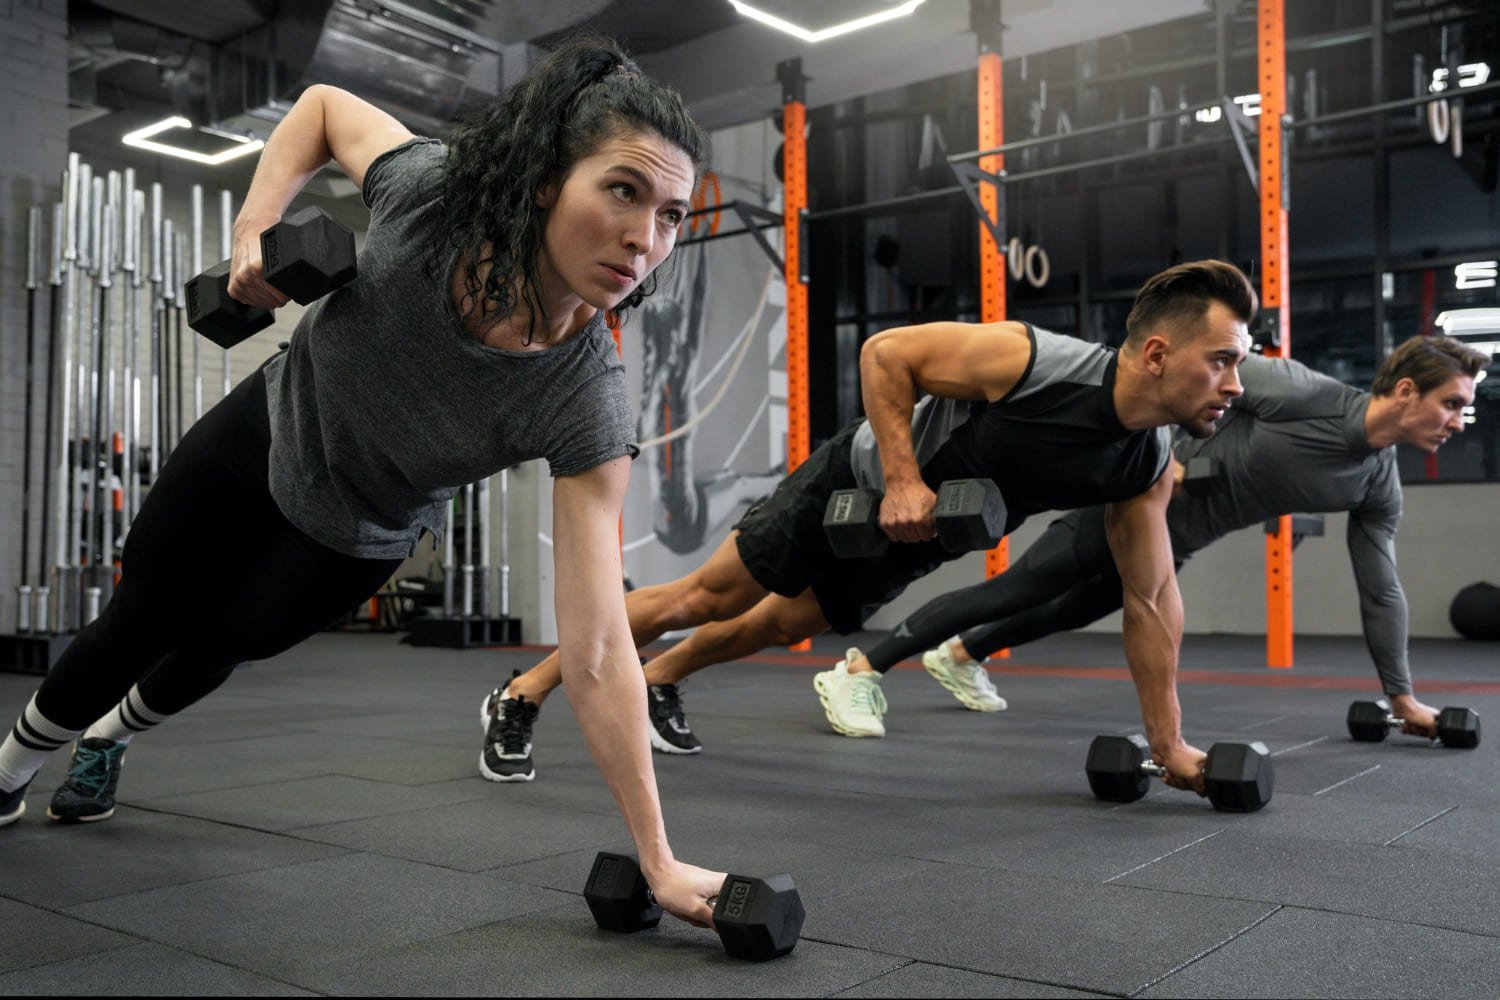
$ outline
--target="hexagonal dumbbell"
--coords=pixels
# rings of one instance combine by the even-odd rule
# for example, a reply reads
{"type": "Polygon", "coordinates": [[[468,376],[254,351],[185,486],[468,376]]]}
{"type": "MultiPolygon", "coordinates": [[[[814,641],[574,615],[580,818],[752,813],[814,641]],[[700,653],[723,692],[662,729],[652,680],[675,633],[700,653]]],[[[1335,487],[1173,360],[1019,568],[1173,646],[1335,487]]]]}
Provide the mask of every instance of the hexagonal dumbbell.
{"type": "MultiPolygon", "coordinates": [[[[1270,754],[1264,744],[1257,741],[1249,744],[1217,743],[1210,748],[1203,771],[1208,799],[1216,810],[1253,813],[1266,805],[1272,797],[1274,776],[1270,754]]],[[[1165,776],[1167,768],[1152,761],[1148,742],[1138,734],[1127,736],[1100,735],[1091,742],[1086,762],[1086,772],[1092,793],[1103,801],[1132,802],[1142,798],[1148,790],[1150,776],[1165,776]]]]}
{"type": "MultiPolygon", "coordinates": [[[[934,508],[937,538],[949,552],[964,552],[992,548],[1003,537],[1007,514],[1004,498],[992,480],[985,479],[954,479],[940,484],[934,508]]],[[[856,488],[833,491],[826,506],[823,527],[832,549],[838,558],[867,558],[883,555],[888,549],[890,539],[879,526],[880,494],[870,490],[856,488]]]]}
{"type": "MultiPolygon", "coordinates": [[[[1370,742],[1383,741],[1390,730],[1400,728],[1407,721],[1392,714],[1390,704],[1383,699],[1375,701],[1356,701],[1351,704],[1345,720],[1351,737],[1357,741],[1370,742]]],[[[1437,720],[1438,738],[1446,747],[1470,749],[1477,747],[1480,741],[1480,720],[1476,712],[1466,707],[1445,707],[1440,712],[1437,720]]]]}
{"type": "MultiPolygon", "coordinates": [[[[726,877],[714,901],[714,923],[726,954],[751,961],[763,961],[789,954],[797,944],[806,912],[790,875],[780,874],[765,879],[731,874],[726,877]]],[[[584,895],[599,928],[628,933],[656,926],[663,914],[652,895],[635,857],[600,851],[591,870],[584,895]]]]}
{"type": "MultiPolygon", "coordinates": [[[[353,232],[330,217],[320,208],[309,207],[291,213],[261,234],[262,257],[267,281],[303,306],[355,278],[357,269],[353,232]]],[[[274,322],[270,310],[246,305],[231,298],[228,293],[230,261],[225,260],[209,268],[186,283],[185,288],[189,326],[223,348],[231,348],[274,322]]]]}

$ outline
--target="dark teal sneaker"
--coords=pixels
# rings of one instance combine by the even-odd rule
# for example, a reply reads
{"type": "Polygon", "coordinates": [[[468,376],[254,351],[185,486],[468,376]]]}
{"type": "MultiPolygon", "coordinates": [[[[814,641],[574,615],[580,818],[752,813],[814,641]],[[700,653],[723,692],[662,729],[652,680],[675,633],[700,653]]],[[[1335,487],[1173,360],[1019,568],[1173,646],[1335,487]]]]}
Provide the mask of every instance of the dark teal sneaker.
{"type": "Polygon", "coordinates": [[[20,819],[25,814],[25,797],[30,781],[11,792],[0,791],[0,827],[9,825],[20,819]]]}
{"type": "Polygon", "coordinates": [[[108,819],[115,812],[115,792],[127,744],[100,738],[84,738],[76,743],[66,782],[57,790],[48,809],[48,818],[60,822],[94,822],[108,819]]]}

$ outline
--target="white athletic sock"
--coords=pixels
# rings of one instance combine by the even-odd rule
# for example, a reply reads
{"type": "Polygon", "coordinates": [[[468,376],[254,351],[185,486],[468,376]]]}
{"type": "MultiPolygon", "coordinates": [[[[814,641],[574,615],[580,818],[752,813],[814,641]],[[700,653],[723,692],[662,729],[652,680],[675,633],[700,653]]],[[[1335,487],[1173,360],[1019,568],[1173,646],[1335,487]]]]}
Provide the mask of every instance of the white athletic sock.
{"type": "Polygon", "coordinates": [[[96,722],[83,734],[85,738],[101,738],[128,744],[134,735],[144,732],[163,721],[167,717],[148,709],[141,697],[138,687],[133,685],[121,703],[96,722]]]}
{"type": "Polygon", "coordinates": [[[13,791],[29,782],[41,768],[51,753],[70,742],[79,735],[79,731],[63,729],[46,719],[37,709],[35,694],[0,748],[0,791],[13,791]]]}

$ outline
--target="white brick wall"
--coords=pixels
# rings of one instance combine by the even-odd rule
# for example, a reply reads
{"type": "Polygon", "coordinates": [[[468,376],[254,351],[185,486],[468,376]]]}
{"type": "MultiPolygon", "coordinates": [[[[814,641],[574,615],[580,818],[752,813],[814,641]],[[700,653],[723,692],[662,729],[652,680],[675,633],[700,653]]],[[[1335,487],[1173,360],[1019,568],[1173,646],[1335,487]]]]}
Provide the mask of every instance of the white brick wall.
{"type": "MultiPolygon", "coordinates": [[[[67,47],[66,0],[0,0],[0,153],[0,512],[0,630],[11,631],[16,623],[16,585],[20,582],[23,432],[25,424],[26,294],[27,211],[33,203],[55,201],[67,154],[67,47]]],[[[40,381],[33,389],[33,449],[30,572],[35,580],[40,516],[41,448],[46,384],[40,381]]],[[[38,289],[38,330],[46,316],[46,286],[38,289]]]]}

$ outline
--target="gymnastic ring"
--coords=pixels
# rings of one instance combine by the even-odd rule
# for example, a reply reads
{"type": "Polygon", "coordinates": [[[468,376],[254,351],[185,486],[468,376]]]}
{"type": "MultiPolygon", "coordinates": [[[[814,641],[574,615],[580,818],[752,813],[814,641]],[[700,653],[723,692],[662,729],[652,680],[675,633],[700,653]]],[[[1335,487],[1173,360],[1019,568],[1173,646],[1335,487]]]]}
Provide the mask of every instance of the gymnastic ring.
{"type": "Polygon", "coordinates": [[[1007,259],[1009,272],[1013,280],[1022,280],[1025,274],[1024,255],[1024,248],[1019,237],[1012,237],[1009,241],[1007,247],[1007,259]]]}
{"type": "Polygon", "coordinates": [[[1429,133],[1434,142],[1440,144],[1448,141],[1450,130],[1450,119],[1448,103],[1446,99],[1429,101],[1427,108],[1427,117],[1429,133]]]}
{"type": "Polygon", "coordinates": [[[1026,249],[1024,257],[1024,269],[1026,280],[1032,287],[1040,289],[1046,285],[1050,278],[1050,258],[1044,249],[1037,245],[1032,245],[1026,249]]]}
{"type": "Polygon", "coordinates": [[[1463,107],[1461,103],[1452,104],[1449,112],[1450,122],[1450,142],[1453,158],[1460,158],[1463,153],[1463,107]]]}

